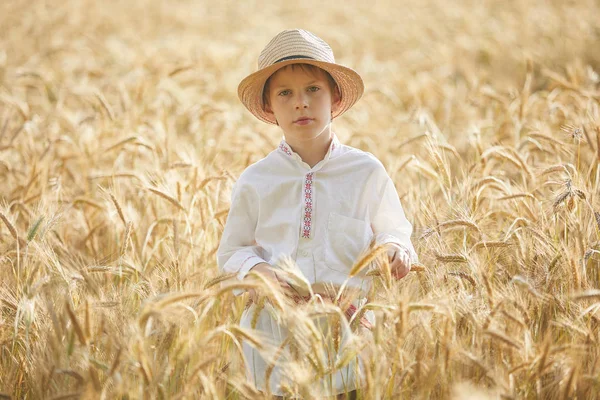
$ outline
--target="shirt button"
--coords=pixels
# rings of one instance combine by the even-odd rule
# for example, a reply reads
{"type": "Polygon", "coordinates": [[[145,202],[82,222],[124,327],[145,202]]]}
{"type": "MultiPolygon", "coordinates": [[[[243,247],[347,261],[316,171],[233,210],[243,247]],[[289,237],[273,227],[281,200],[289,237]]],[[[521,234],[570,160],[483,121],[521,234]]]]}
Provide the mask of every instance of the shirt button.
{"type": "Polygon", "coordinates": [[[306,257],[310,254],[308,252],[304,250],[300,250],[299,253],[301,256],[306,257]]]}

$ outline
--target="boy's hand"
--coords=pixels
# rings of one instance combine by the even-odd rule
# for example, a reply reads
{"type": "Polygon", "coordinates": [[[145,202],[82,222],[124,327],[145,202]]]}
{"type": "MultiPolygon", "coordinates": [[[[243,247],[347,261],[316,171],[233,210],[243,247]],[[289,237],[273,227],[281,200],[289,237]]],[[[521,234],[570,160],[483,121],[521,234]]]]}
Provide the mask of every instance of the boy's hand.
{"type": "Polygon", "coordinates": [[[390,270],[393,277],[398,280],[401,279],[407,275],[411,269],[410,259],[409,256],[408,251],[400,246],[390,242],[390,250],[388,251],[390,267],[390,270]]]}
{"type": "MultiPolygon", "coordinates": [[[[290,290],[291,288],[289,284],[278,276],[275,271],[270,264],[266,263],[260,263],[252,267],[250,271],[253,271],[259,273],[274,283],[280,286],[284,290],[290,290]]],[[[253,289],[249,289],[250,301],[254,302],[258,300],[257,292],[253,289]]]]}

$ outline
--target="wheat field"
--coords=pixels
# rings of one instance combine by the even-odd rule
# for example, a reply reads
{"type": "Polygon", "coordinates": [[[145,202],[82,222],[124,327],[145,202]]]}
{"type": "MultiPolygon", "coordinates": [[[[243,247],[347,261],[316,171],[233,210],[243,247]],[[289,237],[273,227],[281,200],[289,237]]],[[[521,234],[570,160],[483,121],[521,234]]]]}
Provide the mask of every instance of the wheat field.
{"type": "Polygon", "coordinates": [[[358,397],[366,399],[592,399],[600,396],[600,165],[600,3],[592,0],[455,1],[290,2],[153,0],[89,1],[3,0],[0,11],[0,398],[20,399],[126,399],[267,398],[245,378],[239,347],[244,340],[272,355],[276,351],[253,332],[238,327],[247,297],[233,297],[233,288],[257,288],[293,327],[291,341],[297,352],[287,363],[288,379],[283,388],[290,396],[321,398],[313,379],[357,356],[364,357],[366,383],[358,397]],[[392,281],[384,261],[374,253],[366,259],[381,267],[368,308],[375,312],[377,323],[371,335],[357,330],[343,358],[323,363],[323,344],[311,331],[311,314],[340,316],[338,305],[293,307],[276,289],[257,279],[236,283],[218,272],[215,255],[228,210],[231,186],[244,168],[276,148],[282,132],[253,118],[235,96],[238,82],[255,68],[259,51],[278,31],[295,26],[313,31],[331,44],[338,62],[358,70],[367,87],[361,102],[333,123],[340,141],[374,154],[386,165],[415,229],[413,240],[421,261],[403,281],[392,281]]]}

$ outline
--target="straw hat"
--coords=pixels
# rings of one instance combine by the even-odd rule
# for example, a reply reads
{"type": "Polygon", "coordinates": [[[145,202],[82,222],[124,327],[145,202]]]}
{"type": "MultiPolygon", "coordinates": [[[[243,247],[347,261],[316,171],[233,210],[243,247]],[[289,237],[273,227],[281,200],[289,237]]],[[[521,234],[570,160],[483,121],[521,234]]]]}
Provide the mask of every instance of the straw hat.
{"type": "Polygon", "coordinates": [[[238,95],[241,101],[251,113],[264,122],[276,124],[274,117],[263,110],[263,88],[268,78],[279,69],[290,64],[300,63],[314,65],[328,72],[338,85],[341,95],[341,103],[339,109],[331,115],[334,118],[342,114],[358,101],[362,95],[364,90],[363,82],[358,73],[351,69],[335,63],[333,52],[327,43],[315,35],[307,31],[299,29],[283,31],[273,38],[262,51],[258,60],[258,71],[243,79],[238,87],[238,95]]]}

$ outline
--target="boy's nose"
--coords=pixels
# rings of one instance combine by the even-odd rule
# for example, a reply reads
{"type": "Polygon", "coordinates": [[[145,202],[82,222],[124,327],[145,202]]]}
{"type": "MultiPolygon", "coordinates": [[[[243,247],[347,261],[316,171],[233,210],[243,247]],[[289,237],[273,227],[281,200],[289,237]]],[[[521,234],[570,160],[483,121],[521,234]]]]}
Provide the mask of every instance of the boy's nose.
{"type": "Polygon", "coordinates": [[[308,103],[306,97],[301,95],[299,96],[298,97],[296,103],[296,109],[307,108],[308,108],[308,103]]]}

